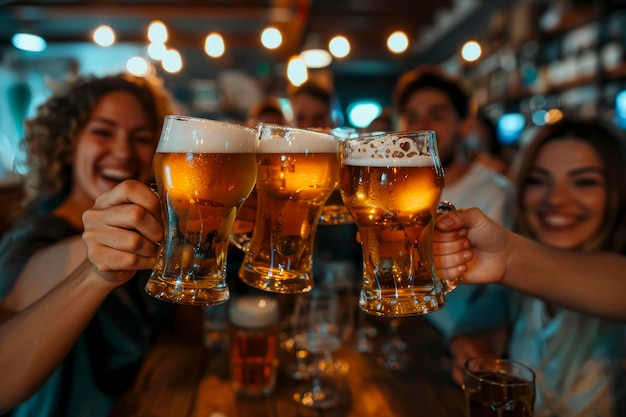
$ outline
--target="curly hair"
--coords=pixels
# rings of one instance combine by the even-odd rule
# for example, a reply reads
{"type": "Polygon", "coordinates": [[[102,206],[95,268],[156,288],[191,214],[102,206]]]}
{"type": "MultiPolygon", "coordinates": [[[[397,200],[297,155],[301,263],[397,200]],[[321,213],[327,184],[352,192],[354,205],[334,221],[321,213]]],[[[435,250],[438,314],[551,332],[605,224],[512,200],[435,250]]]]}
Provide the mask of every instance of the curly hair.
{"type": "Polygon", "coordinates": [[[36,116],[25,123],[25,137],[22,144],[26,155],[25,165],[27,170],[26,185],[26,202],[36,199],[43,201],[60,201],[69,193],[72,179],[72,159],[79,133],[87,124],[96,105],[103,96],[114,91],[124,91],[135,95],[148,114],[155,132],[160,132],[165,115],[172,113],[171,97],[157,80],[133,76],[128,74],[118,74],[101,77],[91,76],[82,76],[72,81],[64,88],[55,94],[38,108],[36,116]]]}

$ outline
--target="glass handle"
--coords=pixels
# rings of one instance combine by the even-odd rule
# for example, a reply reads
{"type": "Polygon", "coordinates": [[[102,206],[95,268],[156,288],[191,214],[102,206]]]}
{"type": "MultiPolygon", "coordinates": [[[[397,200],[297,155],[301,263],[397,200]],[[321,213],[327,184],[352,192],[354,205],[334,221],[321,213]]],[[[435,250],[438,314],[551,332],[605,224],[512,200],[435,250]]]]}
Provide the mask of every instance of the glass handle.
{"type": "MultiPolygon", "coordinates": [[[[457,210],[453,203],[444,200],[439,203],[437,211],[437,215],[457,210]]],[[[457,282],[448,281],[446,280],[441,280],[444,284],[444,294],[447,294],[453,290],[457,287],[457,282]]]]}

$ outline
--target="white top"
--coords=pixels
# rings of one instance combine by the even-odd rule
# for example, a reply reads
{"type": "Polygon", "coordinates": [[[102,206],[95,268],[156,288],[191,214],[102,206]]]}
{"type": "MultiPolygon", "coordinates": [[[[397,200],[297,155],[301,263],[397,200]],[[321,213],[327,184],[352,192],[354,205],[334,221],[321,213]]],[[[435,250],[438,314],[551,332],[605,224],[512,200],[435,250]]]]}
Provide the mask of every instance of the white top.
{"type": "Polygon", "coordinates": [[[615,403],[614,379],[620,366],[618,359],[623,345],[624,327],[620,324],[584,315],[566,309],[558,309],[551,318],[546,305],[543,301],[529,297],[524,297],[521,313],[514,325],[509,343],[509,357],[530,366],[536,373],[536,392],[535,417],[565,416],[590,417],[612,417],[616,415],[614,411],[615,403]]]}

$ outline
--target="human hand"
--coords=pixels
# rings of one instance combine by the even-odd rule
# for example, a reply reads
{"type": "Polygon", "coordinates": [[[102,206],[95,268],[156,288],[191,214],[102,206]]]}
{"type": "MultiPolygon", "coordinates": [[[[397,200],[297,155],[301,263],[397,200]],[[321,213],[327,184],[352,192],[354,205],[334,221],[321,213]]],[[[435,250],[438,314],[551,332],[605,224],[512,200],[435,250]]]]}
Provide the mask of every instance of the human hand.
{"type": "Polygon", "coordinates": [[[477,208],[460,209],[441,215],[436,221],[433,237],[433,255],[437,271],[442,278],[455,282],[461,279],[465,283],[482,283],[501,282],[506,271],[506,263],[510,249],[510,236],[508,231],[493,221],[477,208]]]}
{"type": "Polygon", "coordinates": [[[450,344],[449,349],[453,357],[453,365],[451,370],[452,378],[458,385],[463,385],[464,374],[465,370],[465,364],[467,360],[474,357],[495,355],[493,351],[490,347],[487,342],[479,338],[466,335],[461,335],[454,338],[450,344]]]}
{"type": "Polygon", "coordinates": [[[98,197],[93,207],[83,214],[84,231],[82,237],[87,247],[89,260],[94,266],[101,277],[113,283],[122,284],[132,277],[137,270],[152,268],[154,263],[159,243],[163,235],[163,229],[159,197],[146,185],[134,180],[128,180],[121,183],[110,191],[98,197]]]}

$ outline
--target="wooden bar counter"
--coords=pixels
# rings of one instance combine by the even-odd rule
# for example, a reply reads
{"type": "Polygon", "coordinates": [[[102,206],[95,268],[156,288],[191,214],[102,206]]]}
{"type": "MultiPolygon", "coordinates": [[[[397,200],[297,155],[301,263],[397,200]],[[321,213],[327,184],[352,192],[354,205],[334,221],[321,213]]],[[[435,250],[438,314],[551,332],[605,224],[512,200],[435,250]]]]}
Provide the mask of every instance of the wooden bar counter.
{"type": "MultiPolygon", "coordinates": [[[[201,342],[179,341],[167,337],[157,344],[147,359],[134,385],[120,400],[111,412],[110,417],[140,416],[145,417],[285,417],[299,416],[375,417],[446,417],[465,416],[463,391],[450,380],[449,371],[440,365],[445,361],[444,351],[439,335],[423,317],[409,317],[402,322],[399,333],[407,344],[411,359],[407,367],[399,372],[386,369],[378,363],[376,354],[361,354],[347,345],[335,353],[336,359],[350,366],[344,375],[336,377],[340,396],[338,403],[329,409],[315,410],[298,405],[293,399],[293,395],[301,381],[290,379],[284,371],[279,374],[276,391],[267,398],[254,399],[235,395],[229,378],[228,353],[222,349],[206,348],[201,342]]],[[[378,322],[382,331],[386,328],[385,320],[378,322]]],[[[383,332],[378,338],[386,337],[383,332]]]]}

